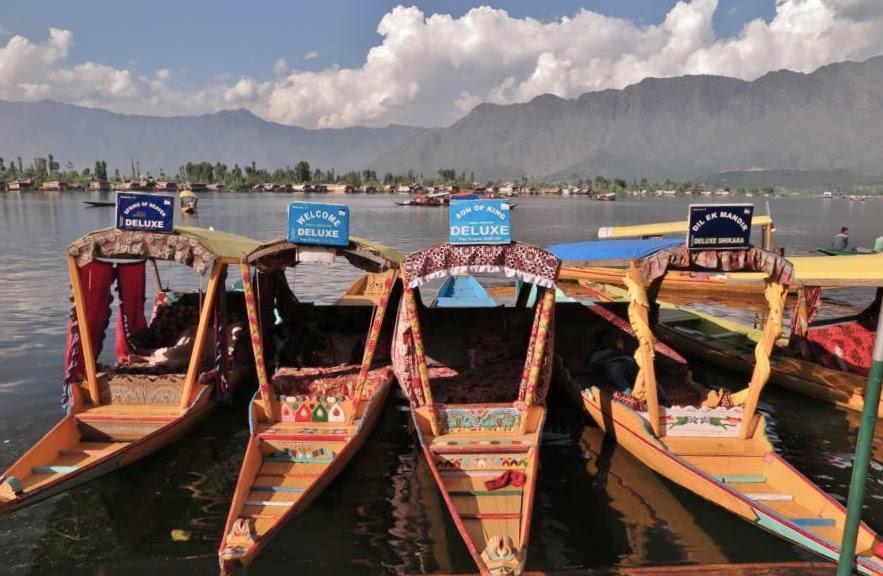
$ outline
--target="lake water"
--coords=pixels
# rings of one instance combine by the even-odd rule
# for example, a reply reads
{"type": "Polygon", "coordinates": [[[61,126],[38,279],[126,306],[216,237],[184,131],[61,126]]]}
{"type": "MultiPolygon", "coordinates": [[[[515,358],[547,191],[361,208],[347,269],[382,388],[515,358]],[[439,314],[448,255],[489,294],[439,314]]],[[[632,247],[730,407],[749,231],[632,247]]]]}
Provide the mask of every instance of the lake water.
{"type": "MultiPolygon", "coordinates": [[[[0,519],[0,574],[167,575],[216,574],[217,548],[247,437],[245,403],[222,409],[181,441],[129,467],[53,499],[0,519]]],[[[729,561],[809,560],[814,558],[657,476],[607,440],[576,411],[553,393],[542,445],[541,474],[534,514],[528,569],[543,570],[729,561]]],[[[353,462],[304,514],[290,522],[250,569],[250,574],[401,574],[476,571],[439,497],[413,434],[405,400],[398,396],[389,402],[379,426],[353,462]]],[[[108,199],[96,194],[0,193],[0,469],[6,468],[60,418],[62,360],[69,294],[63,247],[87,231],[111,225],[113,208],[83,208],[83,199],[108,199]]],[[[846,496],[858,417],[768,387],[762,409],[773,417],[770,432],[775,445],[796,467],[841,501],[846,496]]],[[[688,199],[626,199],[604,204],[576,197],[520,198],[513,216],[517,238],[540,245],[594,238],[599,226],[685,218],[688,199]]],[[[841,225],[849,225],[853,244],[868,246],[883,232],[883,200],[852,203],[843,200],[770,199],[777,227],[775,242],[794,254],[825,245],[841,225]]],[[[353,233],[387,243],[405,252],[446,240],[447,210],[396,207],[393,196],[322,197],[317,200],[350,204],[353,233]]],[[[202,196],[199,216],[186,221],[267,240],[284,235],[289,195],[216,194],[202,196]]],[[[337,268],[317,279],[298,274],[296,292],[327,301],[344,290],[357,273],[337,268]]],[[[883,470],[876,460],[870,473],[865,521],[883,531],[883,470]]],[[[766,212],[765,199],[755,198],[758,213],[766,212]]],[[[172,282],[195,282],[175,272],[172,282]]],[[[714,371],[712,376],[739,383],[714,371]]]]}

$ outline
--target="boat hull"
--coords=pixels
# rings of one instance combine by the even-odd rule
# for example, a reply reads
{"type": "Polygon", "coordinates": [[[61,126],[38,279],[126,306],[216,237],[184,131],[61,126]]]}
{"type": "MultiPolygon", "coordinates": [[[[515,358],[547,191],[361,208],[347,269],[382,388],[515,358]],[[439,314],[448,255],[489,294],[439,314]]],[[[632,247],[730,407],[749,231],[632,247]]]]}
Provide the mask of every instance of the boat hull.
{"type": "MultiPolygon", "coordinates": [[[[577,399],[596,423],[619,444],[657,473],[750,522],[793,543],[834,561],[839,560],[840,542],[846,512],[844,508],[774,452],[765,435],[763,421],[761,417],[753,439],[691,437],[660,439],[654,436],[644,417],[594,386],[583,389],[573,376],[564,368],[564,379],[570,395],[577,399]]],[[[879,537],[863,523],[860,528],[857,564],[857,570],[864,574],[883,574],[883,560],[873,554],[880,544],[879,537]]]]}
{"type": "MultiPolygon", "coordinates": [[[[545,419],[545,408],[534,405],[525,415],[527,422],[524,432],[488,432],[480,430],[432,435],[428,412],[432,407],[411,408],[422,452],[451,517],[482,576],[501,576],[523,574],[526,559],[539,461],[539,438],[545,419]],[[490,488],[487,483],[497,482],[508,471],[521,480],[490,488]],[[508,554],[491,554],[491,540],[497,535],[508,554]]],[[[439,410],[492,410],[499,405],[467,405],[458,407],[446,406],[439,410]]],[[[512,410],[511,405],[502,408],[512,410]]]]}
{"type": "Polygon", "coordinates": [[[323,432],[321,424],[308,424],[299,428],[281,429],[278,421],[271,424],[262,424],[256,420],[263,411],[261,401],[255,398],[250,406],[252,431],[235,490],[222,541],[218,552],[221,575],[228,576],[251,564],[261,551],[286,524],[310,505],[340,473],[364,444],[376,425],[392,385],[393,374],[391,368],[385,368],[386,376],[370,400],[366,401],[362,415],[352,435],[339,447],[331,460],[318,467],[316,463],[293,463],[282,471],[277,466],[270,475],[268,454],[262,449],[262,444],[267,443],[278,447],[304,441],[326,446],[325,442],[337,436],[332,425],[323,432]],[[238,519],[245,517],[245,508],[259,511],[251,515],[254,520],[254,533],[250,543],[237,542],[230,537],[238,519]],[[258,478],[273,475],[281,478],[282,485],[274,486],[279,492],[272,492],[264,507],[256,506],[252,497],[256,488],[265,488],[257,485],[258,478]],[[295,500],[289,504],[286,500],[276,498],[277,493],[285,497],[287,489],[295,500]],[[273,508],[285,507],[285,512],[277,515],[268,514],[273,508]],[[313,439],[303,437],[309,430],[315,430],[313,439]]]}
{"type": "Polygon", "coordinates": [[[210,413],[215,404],[208,389],[206,395],[200,398],[187,410],[178,417],[137,439],[123,442],[97,442],[85,440],[79,437],[78,428],[84,413],[66,416],[0,477],[0,483],[10,477],[20,478],[25,488],[24,494],[5,500],[6,495],[0,494],[0,516],[37,503],[95,479],[134,462],[159,450],[183,436],[210,413]]]}

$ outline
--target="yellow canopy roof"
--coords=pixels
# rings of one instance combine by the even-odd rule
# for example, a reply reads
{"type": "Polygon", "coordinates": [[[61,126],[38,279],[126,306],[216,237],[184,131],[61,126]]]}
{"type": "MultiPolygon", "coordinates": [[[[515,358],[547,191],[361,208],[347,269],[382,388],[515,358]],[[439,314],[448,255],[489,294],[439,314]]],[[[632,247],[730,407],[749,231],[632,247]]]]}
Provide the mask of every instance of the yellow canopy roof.
{"type": "Polygon", "coordinates": [[[832,256],[801,256],[788,258],[794,265],[795,277],[797,284],[811,286],[845,287],[850,286],[883,286],[883,254],[862,254],[860,255],[832,256]]]}
{"type": "Polygon", "coordinates": [[[261,243],[250,238],[233,233],[190,226],[175,226],[176,233],[192,237],[196,239],[215,255],[226,260],[234,260],[238,262],[245,255],[257,248],[261,243]]]}
{"type": "Polygon", "coordinates": [[[198,198],[198,195],[191,190],[187,189],[188,190],[182,190],[179,194],[179,198],[198,198]]]}
{"type": "MultiPolygon", "coordinates": [[[[688,220],[683,221],[656,223],[624,226],[606,227],[601,227],[598,232],[598,239],[641,237],[660,236],[679,233],[686,234],[688,226],[688,220]]],[[[755,215],[752,219],[752,226],[763,226],[772,224],[772,218],[768,215],[755,215]]]]}

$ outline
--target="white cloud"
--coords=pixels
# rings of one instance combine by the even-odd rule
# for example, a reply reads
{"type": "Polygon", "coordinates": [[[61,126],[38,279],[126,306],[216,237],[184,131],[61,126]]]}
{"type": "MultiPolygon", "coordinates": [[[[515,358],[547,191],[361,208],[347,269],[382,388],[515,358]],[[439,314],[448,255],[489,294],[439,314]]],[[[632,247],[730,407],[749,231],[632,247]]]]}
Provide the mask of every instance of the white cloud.
{"type": "MultiPolygon", "coordinates": [[[[623,87],[649,76],[717,73],[751,80],[771,70],[786,68],[806,72],[836,60],[861,59],[883,52],[883,3],[878,0],[777,0],[775,17],[768,23],[760,19],[747,23],[736,37],[717,39],[711,26],[718,0],[685,0],[675,4],[660,24],[646,25],[585,10],[553,22],[513,17],[503,10],[478,6],[458,18],[443,14],[427,15],[417,8],[397,6],[383,17],[376,28],[383,41],[369,50],[362,65],[353,69],[331,66],[319,71],[292,71],[284,58],[276,61],[271,79],[216,77],[211,84],[196,88],[180,86],[173,72],[165,67],[146,77],[127,69],[118,69],[95,62],[67,63],[74,36],[69,31],[51,28],[47,41],[37,43],[16,35],[0,46],[0,99],[50,98],[120,111],[160,114],[200,113],[243,106],[272,121],[315,127],[408,123],[426,125],[447,125],[484,100],[499,103],[521,102],[546,92],[570,98],[587,91],[623,87]]],[[[312,50],[303,57],[306,61],[319,55],[312,50]]]]}
{"type": "Polygon", "coordinates": [[[275,76],[282,76],[286,75],[289,71],[289,67],[288,63],[286,59],[280,57],[274,65],[273,71],[275,76]]]}
{"type": "Polygon", "coordinates": [[[318,57],[318,52],[314,50],[310,50],[304,55],[303,59],[306,60],[310,60],[314,59],[318,57]]]}

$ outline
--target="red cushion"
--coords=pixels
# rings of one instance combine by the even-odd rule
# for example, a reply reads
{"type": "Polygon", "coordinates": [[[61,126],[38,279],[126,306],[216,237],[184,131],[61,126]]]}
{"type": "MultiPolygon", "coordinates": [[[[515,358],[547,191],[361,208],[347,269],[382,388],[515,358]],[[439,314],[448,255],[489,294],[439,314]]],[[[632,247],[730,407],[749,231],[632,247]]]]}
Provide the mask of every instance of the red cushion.
{"type": "Polygon", "coordinates": [[[826,367],[841,370],[842,366],[838,359],[845,363],[849,372],[862,375],[867,375],[870,368],[872,351],[875,335],[875,331],[864,326],[857,322],[846,323],[814,328],[810,328],[807,338],[811,345],[813,357],[821,364],[826,367]]]}

